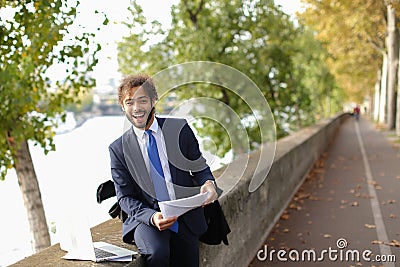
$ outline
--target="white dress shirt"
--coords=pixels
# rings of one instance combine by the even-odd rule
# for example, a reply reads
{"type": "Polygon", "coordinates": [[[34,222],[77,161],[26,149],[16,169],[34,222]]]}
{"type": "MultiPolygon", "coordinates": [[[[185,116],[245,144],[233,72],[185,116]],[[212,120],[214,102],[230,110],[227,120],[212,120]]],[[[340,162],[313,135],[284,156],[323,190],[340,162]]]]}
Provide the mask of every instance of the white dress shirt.
{"type": "MultiPolygon", "coordinates": [[[[149,129],[152,130],[152,133],[155,138],[157,145],[158,152],[160,159],[164,176],[166,183],[169,196],[171,200],[175,200],[176,198],[174,190],[170,171],[165,143],[163,135],[161,130],[156,119],[155,118],[152,124],[149,129]]],[[[149,159],[147,151],[147,147],[148,137],[144,130],[136,128],[135,126],[132,126],[138,141],[147,169],[150,175],[150,168],[149,159]]]]}

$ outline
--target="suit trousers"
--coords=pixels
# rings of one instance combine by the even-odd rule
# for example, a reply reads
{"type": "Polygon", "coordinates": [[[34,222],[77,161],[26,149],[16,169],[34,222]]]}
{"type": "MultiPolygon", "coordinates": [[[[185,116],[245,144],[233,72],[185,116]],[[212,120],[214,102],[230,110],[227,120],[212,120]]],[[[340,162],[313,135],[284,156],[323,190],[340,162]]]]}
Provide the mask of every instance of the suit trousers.
{"type": "Polygon", "coordinates": [[[169,230],[159,231],[156,227],[147,225],[143,223],[140,223],[135,230],[134,239],[140,253],[145,260],[147,267],[166,267],[170,266],[177,267],[199,267],[199,253],[198,238],[189,231],[184,223],[180,223],[178,233],[175,233],[169,230]]]}

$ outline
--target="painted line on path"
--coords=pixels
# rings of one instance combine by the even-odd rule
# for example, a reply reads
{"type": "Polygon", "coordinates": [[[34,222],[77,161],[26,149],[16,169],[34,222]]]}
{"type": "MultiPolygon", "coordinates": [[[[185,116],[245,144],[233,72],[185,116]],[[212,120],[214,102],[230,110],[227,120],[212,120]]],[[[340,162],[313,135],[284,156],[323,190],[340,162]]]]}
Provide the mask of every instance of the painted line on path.
{"type": "MultiPolygon", "coordinates": [[[[378,197],[375,188],[370,166],[367,155],[361,135],[359,125],[360,121],[355,121],[355,128],[359,145],[361,152],[364,164],[369,194],[371,196],[370,201],[371,206],[378,239],[380,241],[389,242],[388,237],[380,207],[378,197]]],[[[379,244],[381,255],[392,255],[390,246],[382,244],[379,244]]],[[[382,264],[386,267],[395,267],[394,262],[385,262],[382,264]]]]}

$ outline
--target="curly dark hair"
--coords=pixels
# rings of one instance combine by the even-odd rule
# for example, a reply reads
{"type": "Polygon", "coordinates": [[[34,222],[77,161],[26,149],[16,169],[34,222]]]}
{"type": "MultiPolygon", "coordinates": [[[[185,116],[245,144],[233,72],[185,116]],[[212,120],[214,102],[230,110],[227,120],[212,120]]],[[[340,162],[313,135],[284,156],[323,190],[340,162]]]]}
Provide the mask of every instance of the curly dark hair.
{"type": "Polygon", "coordinates": [[[158,95],[153,81],[149,75],[145,74],[138,74],[134,75],[129,75],[125,77],[121,80],[121,83],[118,88],[118,103],[123,106],[123,99],[128,91],[133,88],[141,86],[152,100],[158,100],[158,95]]]}

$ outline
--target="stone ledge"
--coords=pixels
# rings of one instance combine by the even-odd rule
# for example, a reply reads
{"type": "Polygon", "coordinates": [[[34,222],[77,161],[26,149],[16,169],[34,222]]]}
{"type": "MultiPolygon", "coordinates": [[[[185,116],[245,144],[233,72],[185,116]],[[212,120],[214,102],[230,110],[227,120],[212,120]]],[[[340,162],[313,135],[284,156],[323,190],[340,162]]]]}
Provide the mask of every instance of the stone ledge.
{"type": "MultiPolygon", "coordinates": [[[[127,266],[134,267],[140,266],[141,260],[136,260],[131,263],[127,262],[105,262],[97,263],[89,261],[67,260],[60,258],[67,253],[61,249],[59,243],[43,250],[39,253],[34,254],[10,266],[17,267],[49,266],[54,267],[54,266],[71,267],[98,267],[102,266],[119,267],[127,266]]],[[[132,245],[123,243],[121,236],[121,221],[118,219],[111,219],[96,226],[91,229],[93,240],[94,242],[101,241],[107,242],[118,246],[132,250],[132,245]]]]}

